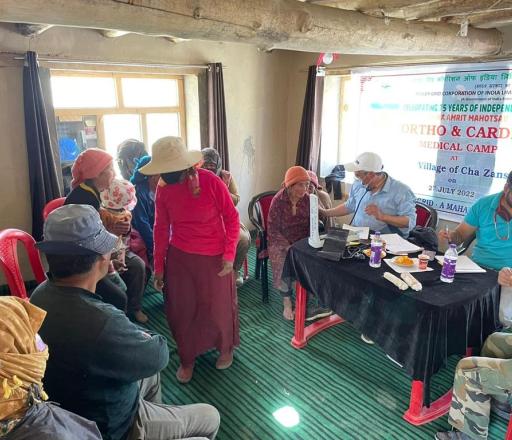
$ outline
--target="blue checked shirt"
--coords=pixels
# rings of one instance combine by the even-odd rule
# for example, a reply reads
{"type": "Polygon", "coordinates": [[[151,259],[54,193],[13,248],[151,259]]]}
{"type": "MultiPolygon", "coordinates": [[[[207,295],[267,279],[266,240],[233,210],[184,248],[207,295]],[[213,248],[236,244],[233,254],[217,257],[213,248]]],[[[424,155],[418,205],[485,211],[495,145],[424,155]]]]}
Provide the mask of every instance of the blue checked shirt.
{"type": "Polygon", "coordinates": [[[388,174],[385,184],[377,193],[373,193],[365,188],[359,180],[354,181],[347,201],[345,205],[349,212],[355,214],[352,224],[354,226],[368,226],[371,230],[378,231],[382,233],[399,233],[406,238],[410,231],[416,224],[415,195],[408,186],[392,178],[388,174]],[[402,228],[395,227],[378,220],[374,217],[365,213],[365,208],[371,204],[375,204],[384,214],[396,216],[407,216],[409,220],[408,227],[402,228]]]}

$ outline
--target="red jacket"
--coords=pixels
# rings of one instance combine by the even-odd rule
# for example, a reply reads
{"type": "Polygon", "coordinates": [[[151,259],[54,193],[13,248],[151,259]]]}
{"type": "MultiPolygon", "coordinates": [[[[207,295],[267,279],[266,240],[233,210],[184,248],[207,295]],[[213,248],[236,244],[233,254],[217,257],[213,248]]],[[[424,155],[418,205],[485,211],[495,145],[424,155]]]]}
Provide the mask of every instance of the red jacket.
{"type": "Polygon", "coordinates": [[[239,216],[226,186],[220,178],[210,171],[198,169],[200,192],[199,197],[194,197],[186,183],[168,184],[157,188],[155,204],[154,243],[154,263],[155,273],[162,274],[164,270],[165,259],[169,244],[187,253],[212,256],[222,254],[224,260],[233,261],[239,234],[239,216]]]}

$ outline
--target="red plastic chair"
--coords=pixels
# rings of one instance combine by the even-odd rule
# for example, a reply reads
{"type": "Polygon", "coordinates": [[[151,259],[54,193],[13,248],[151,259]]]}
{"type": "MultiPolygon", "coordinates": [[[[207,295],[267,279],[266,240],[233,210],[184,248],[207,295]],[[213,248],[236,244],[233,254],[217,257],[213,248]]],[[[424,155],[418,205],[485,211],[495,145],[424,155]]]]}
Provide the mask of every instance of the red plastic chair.
{"type": "Polygon", "coordinates": [[[437,227],[438,219],[437,211],[433,208],[425,204],[420,202],[416,202],[416,213],[417,217],[416,222],[416,226],[429,227],[434,229],[437,227]]]}
{"type": "Polygon", "coordinates": [[[24,246],[28,255],[30,264],[36,280],[38,284],[46,280],[46,276],[42,264],[39,253],[34,245],[35,241],[31,235],[23,231],[15,229],[7,229],[0,232],[0,267],[4,274],[8,284],[11,295],[26,299],[28,298],[24,282],[19,265],[17,250],[17,245],[20,241],[24,246]]]}
{"type": "Polygon", "coordinates": [[[49,214],[54,210],[64,205],[66,199],[67,198],[63,197],[62,198],[58,198],[50,201],[46,204],[43,210],[43,219],[46,220],[49,214]]]}
{"type": "Polygon", "coordinates": [[[268,282],[268,260],[267,237],[267,221],[271,202],[277,191],[267,191],[253,197],[249,204],[248,209],[249,218],[257,230],[257,237],[256,241],[257,253],[255,278],[258,279],[261,277],[262,283],[262,298],[263,302],[268,302],[269,293],[268,282]]]}

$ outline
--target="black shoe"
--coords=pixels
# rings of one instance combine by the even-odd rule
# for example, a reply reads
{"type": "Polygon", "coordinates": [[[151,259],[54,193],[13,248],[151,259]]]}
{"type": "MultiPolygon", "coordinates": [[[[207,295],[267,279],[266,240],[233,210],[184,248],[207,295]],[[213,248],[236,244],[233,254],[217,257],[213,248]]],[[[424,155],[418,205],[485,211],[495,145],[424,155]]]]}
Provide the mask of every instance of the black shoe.
{"type": "Polygon", "coordinates": [[[310,321],[318,319],[329,316],[333,313],[331,309],[319,306],[310,306],[308,305],[306,309],[306,321],[310,321]]]}

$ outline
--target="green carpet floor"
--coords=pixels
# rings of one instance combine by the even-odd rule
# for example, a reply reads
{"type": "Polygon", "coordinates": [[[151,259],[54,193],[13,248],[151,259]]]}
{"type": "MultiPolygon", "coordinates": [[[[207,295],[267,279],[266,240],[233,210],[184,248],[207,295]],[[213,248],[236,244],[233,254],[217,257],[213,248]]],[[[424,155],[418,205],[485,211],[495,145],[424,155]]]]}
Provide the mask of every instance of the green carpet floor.
{"type": "MultiPolygon", "coordinates": [[[[144,307],[150,318],[150,328],[168,338],[171,354],[169,365],[162,373],[164,402],[175,404],[206,402],[217,407],[221,415],[221,425],[217,440],[289,439],[306,440],[329,439],[381,440],[394,439],[400,440],[433,439],[436,431],[448,429],[447,416],[420,427],[411,426],[401,418],[408,405],[411,380],[401,369],[390,362],[379,348],[362,343],[359,333],[348,324],[341,324],[314,337],[303,350],[295,350],[290,344],[294,324],[282,320],[280,295],[272,290],[269,304],[261,304],[261,281],[254,279],[254,248],[251,248],[249,261],[251,278],[238,290],[240,317],[241,344],[231,368],[221,371],[215,369],[216,352],[208,353],[197,359],[194,376],[190,384],[180,385],[175,378],[178,361],[174,344],[170,336],[163,310],[162,295],[149,291],[145,296],[144,307]],[[283,407],[294,407],[300,418],[299,424],[287,429],[272,414],[283,407]]],[[[435,375],[432,385],[432,396],[437,397],[451,386],[456,359],[452,359],[449,367],[435,375]]],[[[493,416],[489,440],[504,440],[507,422],[493,416]]]]}

